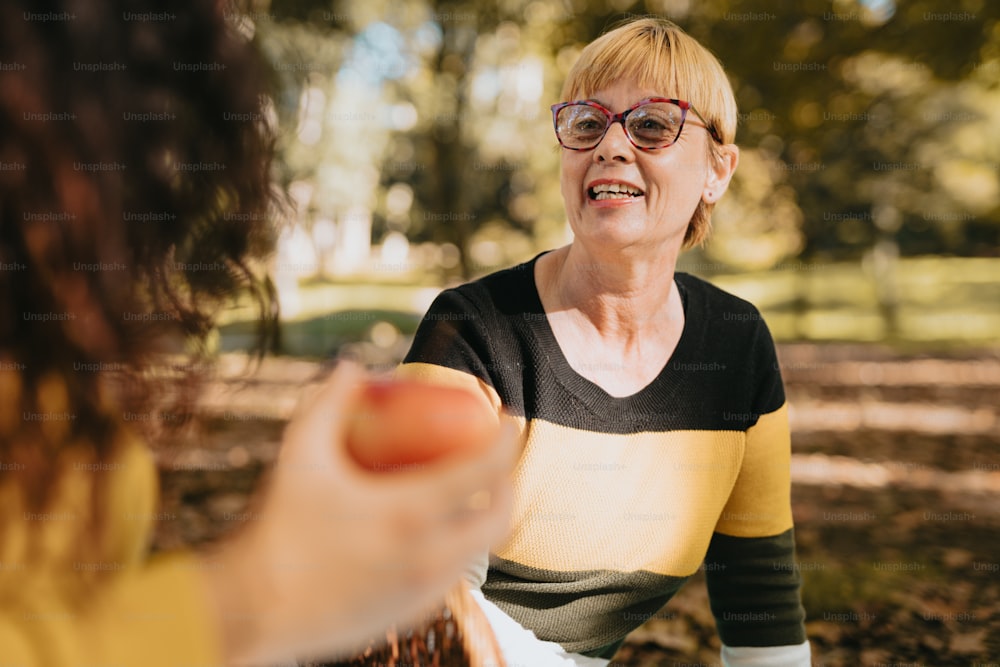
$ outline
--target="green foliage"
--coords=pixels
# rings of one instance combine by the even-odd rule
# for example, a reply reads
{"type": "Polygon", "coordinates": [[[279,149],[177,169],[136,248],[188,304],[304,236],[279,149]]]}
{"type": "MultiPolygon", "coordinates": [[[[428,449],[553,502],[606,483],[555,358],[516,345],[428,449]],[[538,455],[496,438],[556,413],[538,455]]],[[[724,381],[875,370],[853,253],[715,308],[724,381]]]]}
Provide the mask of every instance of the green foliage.
{"type": "Polygon", "coordinates": [[[375,246],[394,234],[444,250],[419,254],[418,261],[442,279],[474,275],[564,242],[566,233],[558,182],[559,155],[547,115],[567,71],[580,48],[622,18],[650,12],[671,17],[720,57],[730,75],[741,111],[738,141],[744,156],[731,189],[715,211],[715,236],[703,256],[736,269],[764,269],[796,257],[820,261],[861,258],[881,243],[881,257],[924,254],[996,255],[1000,229],[1000,4],[976,0],[809,0],[795,5],[763,0],[668,0],[585,2],[560,0],[314,2],[310,0],[275,0],[266,21],[257,21],[260,40],[286,86],[279,105],[285,182],[296,186],[299,219],[306,223],[369,216],[375,246]]]}

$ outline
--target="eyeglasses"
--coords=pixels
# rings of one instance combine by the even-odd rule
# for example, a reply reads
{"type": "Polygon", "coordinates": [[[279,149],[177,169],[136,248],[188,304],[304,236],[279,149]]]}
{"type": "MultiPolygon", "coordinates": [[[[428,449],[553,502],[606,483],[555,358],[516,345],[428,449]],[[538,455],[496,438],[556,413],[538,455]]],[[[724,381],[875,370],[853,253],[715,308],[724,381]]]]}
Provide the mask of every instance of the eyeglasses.
{"type": "Polygon", "coordinates": [[[613,123],[621,123],[630,142],[640,150],[652,150],[669,147],[679,138],[689,109],[701,120],[705,128],[717,143],[724,143],[718,133],[690,103],[682,100],[663,98],[646,98],[618,115],[597,103],[589,100],[561,103],[552,106],[554,128],[560,145],[569,150],[589,150],[598,146],[613,123]]]}

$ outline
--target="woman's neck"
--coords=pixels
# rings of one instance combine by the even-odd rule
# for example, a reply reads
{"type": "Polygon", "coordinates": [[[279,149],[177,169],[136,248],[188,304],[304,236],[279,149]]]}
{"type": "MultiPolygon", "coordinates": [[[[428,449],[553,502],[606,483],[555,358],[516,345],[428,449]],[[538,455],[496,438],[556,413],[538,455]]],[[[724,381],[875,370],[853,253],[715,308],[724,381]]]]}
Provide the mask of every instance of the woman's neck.
{"type": "Polygon", "coordinates": [[[575,243],[550,253],[538,261],[546,260],[541,268],[539,288],[550,315],[563,311],[572,318],[586,320],[602,338],[618,339],[624,341],[656,331],[662,331],[668,320],[677,318],[675,308],[680,302],[673,279],[677,253],[664,253],[657,257],[631,257],[623,254],[598,256],[575,243]]]}
{"type": "Polygon", "coordinates": [[[666,365],[681,337],[684,326],[684,308],[673,280],[674,258],[665,258],[657,263],[628,263],[623,257],[613,261],[595,259],[593,255],[577,254],[571,246],[542,256],[536,265],[536,284],[551,330],[567,362],[575,371],[613,396],[630,396],[648,386],[666,365]]]}

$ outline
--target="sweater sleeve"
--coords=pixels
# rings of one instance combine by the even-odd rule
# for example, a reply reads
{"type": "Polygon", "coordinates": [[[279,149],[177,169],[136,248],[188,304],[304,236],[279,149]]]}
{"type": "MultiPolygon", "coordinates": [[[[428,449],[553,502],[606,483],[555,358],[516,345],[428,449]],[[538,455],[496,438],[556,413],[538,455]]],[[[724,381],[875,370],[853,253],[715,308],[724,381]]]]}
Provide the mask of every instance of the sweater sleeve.
{"type": "Polygon", "coordinates": [[[22,589],[12,603],[6,601],[0,612],[0,658],[4,664],[22,667],[62,667],[68,665],[109,665],[155,667],[212,667],[223,664],[217,632],[194,556],[180,554],[158,558],[142,567],[121,573],[82,604],[73,605],[58,595],[52,582],[40,583],[30,594],[22,589]]]}
{"type": "Polygon", "coordinates": [[[757,376],[756,389],[750,407],[757,420],[747,429],[745,452],[739,474],[715,529],[705,560],[706,577],[712,609],[724,648],[723,659],[728,666],[775,665],[809,665],[809,655],[804,626],[805,615],[800,600],[801,577],[796,564],[790,493],[790,437],[784,393],[773,342],[766,327],[761,322],[750,357],[749,371],[757,376]]]}
{"type": "Polygon", "coordinates": [[[419,326],[410,349],[396,373],[397,377],[403,377],[441,384],[464,387],[483,397],[492,410],[499,413],[502,407],[501,400],[496,388],[495,379],[499,365],[492,355],[488,325],[472,302],[456,289],[443,291],[434,301],[419,326]]]}
{"type": "Polygon", "coordinates": [[[12,483],[0,485],[0,665],[15,667],[133,667],[211,667],[222,664],[220,631],[205,587],[202,561],[189,553],[163,554],[150,558],[147,553],[152,517],[156,514],[157,478],[153,457],[143,443],[126,431],[121,431],[115,457],[101,472],[92,472],[93,461],[83,448],[67,452],[44,514],[34,514],[25,509],[22,487],[12,483]],[[78,549],[84,531],[89,529],[87,500],[93,483],[100,483],[109,509],[104,518],[106,528],[99,553],[88,555],[78,549]],[[91,580],[90,572],[101,572],[100,580],[91,580]]]}
{"type": "MultiPolygon", "coordinates": [[[[804,615],[799,596],[800,578],[794,559],[793,531],[790,529],[778,535],[758,538],[734,537],[715,532],[706,559],[705,568],[711,605],[722,643],[728,647],[774,647],[798,645],[805,642],[804,615]]],[[[744,662],[731,662],[733,666],[744,662]]]]}
{"type": "MultiPolygon", "coordinates": [[[[471,300],[455,289],[443,291],[434,301],[419,326],[408,354],[396,371],[396,377],[464,388],[481,397],[492,411],[501,414],[503,406],[496,387],[495,377],[499,367],[491,352],[489,327],[471,300]]],[[[484,553],[469,564],[464,574],[465,579],[473,590],[480,589],[486,580],[489,564],[489,555],[484,553]]]]}

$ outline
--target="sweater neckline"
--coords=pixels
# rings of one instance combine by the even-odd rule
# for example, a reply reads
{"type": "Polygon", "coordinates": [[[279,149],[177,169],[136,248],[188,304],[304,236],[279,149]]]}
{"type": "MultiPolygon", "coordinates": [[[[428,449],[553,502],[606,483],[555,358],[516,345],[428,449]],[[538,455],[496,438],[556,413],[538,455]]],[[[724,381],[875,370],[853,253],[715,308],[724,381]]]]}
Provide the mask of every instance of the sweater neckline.
{"type": "Polygon", "coordinates": [[[685,323],[676,346],[660,371],[648,384],[631,395],[619,397],[611,395],[598,385],[581,375],[570,365],[551,328],[539,294],[535,276],[535,266],[541,253],[528,262],[528,270],[524,272],[528,284],[525,293],[528,300],[528,310],[540,316],[526,318],[543,357],[542,362],[547,364],[553,376],[566,391],[588,407],[593,413],[611,418],[617,415],[647,410],[662,410],[665,398],[676,395],[681,389],[687,374],[671,367],[680,364],[681,370],[687,366],[679,361],[690,358],[690,348],[695,338],[695,308],[690,304],[691,294],[684,281],[677,278],[682,274],[674,273],[674,281],[678,288],[685,316],[685,323]]]}

